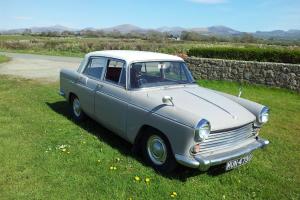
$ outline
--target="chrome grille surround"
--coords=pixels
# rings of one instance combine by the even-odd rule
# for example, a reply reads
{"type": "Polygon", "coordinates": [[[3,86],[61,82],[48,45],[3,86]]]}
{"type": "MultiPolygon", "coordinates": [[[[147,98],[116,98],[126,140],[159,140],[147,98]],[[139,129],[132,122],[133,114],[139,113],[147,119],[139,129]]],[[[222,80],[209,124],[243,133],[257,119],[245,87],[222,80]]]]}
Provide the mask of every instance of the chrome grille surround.
{"type": "Polygon", "coordinates": [[[246,140],[251,138],[255,138],[255,132],[253,128],[253,123],[250,123],[243,126],[236,128],[228,130],[211,132],[209,136],[205,141],[200,143],[200,152],[198,152],[202,154],[209,153],[215,151],[221,150],[227,148],[233,147],[238,144],[241,143],[246,140]]]}

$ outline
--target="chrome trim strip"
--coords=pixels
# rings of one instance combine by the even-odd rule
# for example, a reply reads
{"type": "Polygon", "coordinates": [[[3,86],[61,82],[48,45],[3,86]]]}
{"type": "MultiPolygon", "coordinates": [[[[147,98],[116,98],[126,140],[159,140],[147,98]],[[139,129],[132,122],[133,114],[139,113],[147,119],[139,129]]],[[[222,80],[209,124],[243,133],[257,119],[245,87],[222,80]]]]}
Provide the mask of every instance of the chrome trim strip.
{"type": "Polygon", "coordinates": [[[102,90],[98,90],[97,89],[96,94],[101,95],[102,94],[117,100],[125,103],[128,104],[128,102],[127,101],[116,96],[109,94],[111,93],[103,92],[102,90]]]}
{"type": "Polygon", "coordinates": [[[189,128],[194,129],[194,127],[192,126],[190,126],[179,121],[171,118],[169,118],[163,115],[153,112],[151,111],[153,110],[149,110],[135,104],[129,103],[127,102],[129,106],[131,106],[144,111],[150,113],[159,117],[161,117],[170,121],[178,124],[189,128]]]}
{"type": "Polygon", "coordinates": [[[163,115],[161,115],[157,113],[151,113],[153,114],[160,117],[164,118],[172,122],[174,122],[180,125],[182,125],[186,127],[190,128],[194,130],[194,127],[192,126],[190,126],[179,121],[171,118],[169,118],[163,115]]]}

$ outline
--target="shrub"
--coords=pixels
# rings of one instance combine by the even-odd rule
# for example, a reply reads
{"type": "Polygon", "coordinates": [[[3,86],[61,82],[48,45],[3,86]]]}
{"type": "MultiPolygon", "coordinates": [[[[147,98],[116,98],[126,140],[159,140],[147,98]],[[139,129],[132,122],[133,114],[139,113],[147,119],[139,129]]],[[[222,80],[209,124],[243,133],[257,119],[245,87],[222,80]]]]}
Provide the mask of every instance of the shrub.
{"type": "Polygon", "coordinates": [[[188,51],[188,55],[191,56],[201,57],[208,58],[217,58],[221,59],[240,60],[253,61],[268,62],[289,63],[300,64],[300,50],[280,49],[263,48],[251,47],[244,48],[224,47],[214,47],[212,48],[193,48],[188,51]]]}

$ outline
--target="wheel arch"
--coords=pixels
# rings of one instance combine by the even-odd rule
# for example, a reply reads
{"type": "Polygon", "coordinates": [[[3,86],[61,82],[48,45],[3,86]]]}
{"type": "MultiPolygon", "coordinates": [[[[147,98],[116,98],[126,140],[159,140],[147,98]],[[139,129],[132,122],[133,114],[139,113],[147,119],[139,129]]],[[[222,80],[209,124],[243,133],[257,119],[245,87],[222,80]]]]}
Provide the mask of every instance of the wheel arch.
{"type": "Polygon", "coordinates": [[[169,139],[167,134],[164,133],[164,132],[157,128],[153,126],[146,124],[145,124],[141,126],[138,131],[133,144],[133,151],[137,153],[138,153],[141,147],[141,142],[144,136],[146,136],[146,134],[149,134],[149,130],[153,129],[154,130],[158,132],[163,136],[165,137],[170,147],[173,154],[174,154],[171,143],[170,144],[170,139],[169,139]]]}
{"type": "Polygon", "coordinates": [[[75,97],[77,97],[78,99],[78,97],[75,93],[71,92],[70,92],[68,96],[68,102],[71,103],[72,103],[72,99],[75,97]]]}

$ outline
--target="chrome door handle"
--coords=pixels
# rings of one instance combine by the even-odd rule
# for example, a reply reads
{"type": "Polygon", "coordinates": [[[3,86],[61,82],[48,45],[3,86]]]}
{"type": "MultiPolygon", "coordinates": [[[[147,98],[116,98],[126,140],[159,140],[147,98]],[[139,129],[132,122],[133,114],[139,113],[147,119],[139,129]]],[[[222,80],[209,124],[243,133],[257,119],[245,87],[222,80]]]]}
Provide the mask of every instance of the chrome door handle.
{"type": "Polygon", "coordinates": [[[77,82],[82,82],[83,78],[82,76],[79,76],[77,80],[77,82]]]}
{"type": "Polygon", "coordinates": [[[85,78],[81,76],[79,78],[80,82],[81,81],[85,78]]]}

